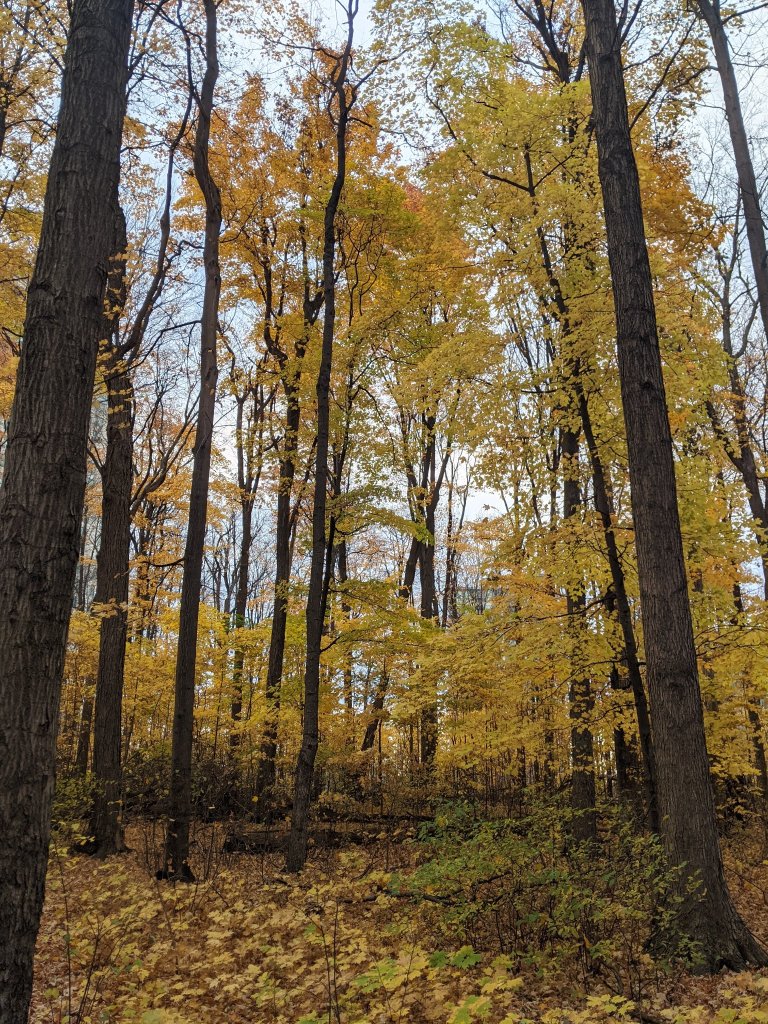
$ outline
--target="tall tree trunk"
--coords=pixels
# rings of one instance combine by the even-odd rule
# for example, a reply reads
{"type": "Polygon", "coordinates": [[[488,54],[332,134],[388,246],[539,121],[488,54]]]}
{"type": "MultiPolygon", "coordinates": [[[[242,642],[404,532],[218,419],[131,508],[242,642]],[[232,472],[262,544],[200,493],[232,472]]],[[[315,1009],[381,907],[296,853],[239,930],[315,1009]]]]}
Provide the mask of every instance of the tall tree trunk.
{"type": "Polygon", "coordinates": [[[167,834],[165,870],[182,880],[193,879],[189,863],[189,839],[192,810],[192,762],[197,634],[201,588],[217,379],[217,329],[220,288],[219,241],[222,218],[220,192],[209,168],[209,141],[215,89],[219,68],[217,56],[217,9],[215,0],[204,0],[206,25],[205,40],[205,71],[197,105],[197,121],[193,152],[194,173],[205,201],[206,216],[203,253],[205,281],[201,322],[200,384],[187,531],[184,554],[175,686],[169,818],[167,834]]]}
{"type": "MultiPolygon", "coordinates": [[[[581,654],[582,635],[584,630],[585,598],[582,590],[578,592],[568,591],[566,599],[572,652],[571,665],[571,681],[569,687],[569,715],[571,723],[571,753],[572,765],[571,788],[571,807],[574,813],[571,833],[577,842],[595,841],[597,831],[593,738],[590,723],[594,702],[590,678],[584,671],[581,654]]],[[[564,521],[577,516],[582,502],[581,491],[578,476],[579,436],[575,431],[567,428],[562,431],[563,513],[564,521]]]]}
{"type": "MultiPolygon", "coordinates": [[[[90,755],[90,748],[93,710],[93,700],[90,693],[86,693],[82,701],[81,715],[78,733],[75,761],[75,774],[83,779],[87,774],[90,755]]],[[[84,681],[84,687],[90,688],[93,684],[92,677],[84,681]]]]}
{"type": "Polygon", "coordinates": [[[373,748],[377,732],[381,727],[381,719],[389,682],[389,678],[386,670],[382,670],[370,706],[367,710],[371,716],[366,726],[360,749],[362,753],[373,748]]]}
{"type": "Polygon", "coordinates": [[[307,650],[306,654],[302,740],[296,767],[291,828],[286,863],[287,870],[294,872],[301,870],[306,862],[307,832],[315,759],[319,741],[319,709],[320,663],[327,583],[326,559],[332,556],[332,539],[326,541],[326,522],[329,434],[329,406],[335,321],[335,278],[336,218],[346,174],[347,127],[355,93],[347,80],[351,57],[356,0],[350,0],[347,17],[348,30],[345,47],[337,57],[332,79],[332,86],[336,105],[336,171],[324,215],[323,272],[324,311],[321,355],[316,387],[317,429],[310,577],[306,609],[307,650]]]}
{"type": "MultiPolygon", "coordinates": [[[[768,765],[764,742],[764,733],[761,718],[758,710],[759,704],[751,694],[747,693],[747,716],[760,794],[763,803],[768,803],[768,765]]],[[[735,614],[733,618],[733,624],[738,625],[740,618],[744,612],[744,607],[741,587],[738,581],[734,584],[733,593],[735,614]]]]}
{"type": "Polygon", "coordinates": [[[105,857],[125,850],[121,824],[121,745],[122,707],[129,585],[129,568],[133,442],[133,388],[130,375],[122,360],[107,368],[108,407],[107,440],[102,477],[103,494],[101,535],[97,566],[96,612],[101,615],[98,670],[96,683],[93,755],[94,799],[92,826],[96,856],[105,857]]]}
{"type": "MultiPolygon", "coordinates": [[[[342,589],[341,611],[345,619],[349,619],[352,610],[345,598],[345,586],[348,582],[348,547],[346,538],[342,537],[337,546],[338,581],[342,589]]],[[[345,657],[343,672],[343,699],[345,708],[351,719],[354,709],[353,679],[352,662],[352,654],[350,650],[345,657]]]]}
{"type": "Polygon", "coordinates": [[[724,98],[724,104],[736,167],[739,190],[743,206],[745,224],[761,318],[765,335],[768,340],[768,257],[764,224],[760,203],[760,194],[758,188],[742,111],[737,80],[730,53],[729,43],[722,18],[720,0],[695,0],[697,7],[709,30],[724,98]]]}
{"type": "Polygon", "coordinates": [[[652,831],[659,832],[659,822],[656,792],[656,767],[650,716],[640,666],[636,638],[623,567],[616,540],[614,519],[607,477],[595,438],[586,394],[580,381],[576,381],[575,388],[582,426],[591,461],[595,506],[600,516],[613,587],[613,593],[624,646],[624,662],[630,682],[635,708],[642,759],[647,821],[652,831]]]}
{"type": "Polygon", "coordinates": [[[646,245],[638,174],[631,139],[621,57],[621,42],[613,0],[582,0],[586,22],[586,38],[598,155],[616,318],[618,361],[627,440],[649,690],[655,743],[659,810],[665,847],[671,863],[680,868],[681,926],[698,944],[703,969],[714,971],[724,965],[739,969],[747,963],[766,964],[768,958],[741,920],[731,900],[723,873],[705,738],[702,705],[678,511],[672,443],[661,364],[650,266],[646,245]],[[689,890],[694,878],[700,886],[694,895],[689,890]]]}
{"type": "Polygon", "coordinates": [[[25,1024],[31,995],[33,955],[43,898],[50,829],[50,806],[54,784],[55,742],[67,628],[72,604],[85,490],[88,430],[98,345],[103,331],[103,307],[113,240],[110,212],[117,194],[132,9],[132,0],[75,0],[67,46],[57,132],[49,172],[37,260],[27,298],[27,311],[0,498],[0,930],[0,1018],[4,1024],[25,1024]]]}
{"type": "MultiPolygon", "coordinates": [[[[241,538],[238,565],[238,583],[235,599],[234,616],[235,628],[240,629],[245,625],[249,590],[250,550],[253,539],[252,527],[253,511],[253,495],[241,494],[241,538]]],[[[234,652],[232,677],[233,689],[231,708],[231,716],[235,726],[240,721],[242,713],[242,682],[245,659],[243,645],[237,644],[234,652]]],[[[239,745],[239,732],[233,731],[230,737],[230,744],[233,748],[239,745]]]]}
{"type": "MultiPolygon", "coordinates": [[[[428,499],[426,506],[424,524],[428,533],[428,539],[421,542],[419,562],[421,595],[420,596],[420,614],[423,619],[433,623],[437,617],[437,600],[435,576],[435,503],[428,499]]],[[[422,709],[420,727],[420,757],[422,766],[430,772],[434,769],[434,765],[438,744],[438,710],[436,692],[430,693],[428,704],[422,709]]],[[[429,442],[430,448],[431,484],[434,488],[435,439],[433,434],[429,442]]]]}
{"type": "Polygon", "coordinates": [[[265,693],[267,709],[256,780],[256,797],[255,816],[262,821],[268,816],[273,797],[276,773],[277,743],[282,679],[288,612],[288,593],[291,569],[291,538],[292,524],[291,505],[296,466],[300,413],[299,382],[288,376],[291,368],[285,368],[283,381],[286,403],[283,451],[280,461],[276,517],[275,555],[276,559],[273,607],[265,693]]]}

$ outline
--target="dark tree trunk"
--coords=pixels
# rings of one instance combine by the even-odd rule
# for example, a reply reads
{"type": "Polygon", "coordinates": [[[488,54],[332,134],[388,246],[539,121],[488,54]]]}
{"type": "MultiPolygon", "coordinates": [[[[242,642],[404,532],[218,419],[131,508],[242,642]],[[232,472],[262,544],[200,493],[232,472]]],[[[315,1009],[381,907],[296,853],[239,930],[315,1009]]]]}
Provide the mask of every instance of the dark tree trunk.
{"type": "Polygon", "coordinates": [[[709,30],[722,89],[726,114],[736,167],[739,190],[743,206],[745,224],[761,318],[765,335],[768,340],[768,258],[764,223],[760,203],[760,198],[740,101],[738,85],[730,53],[728,40],[721,14],[720,0],[696,0],[696,4],[709,30]]]}
{"type": "Polygon", "coordinates": [[[382,671],[370,706],[367,710],[371,716],[366,726],[361,746],[361,753],[373,749],[377,733],[380,729],[383,709],[388,687],[389,680],[386,672],[382,671]]]}
{"type": "Polygon", "coordinates": [[[768,964],[768,959],[735,910],[725,881],[717,831],[678,510],[672,444],[661,365],[651,275],[644,230],[639,180],[631,139],[621,57],[620,40],[613,0],[583,0],[594,118],[616,318],[618,360],[628,449],[630,478],[650,700],[656,757],[658,802],[665,848],[672,864],[681,868],[681,925],[700,947],[702,969],[741,968],[747,963],[768,964]],[[689,881],[695,877],[701,885],[696,895],[689,894],[689,881]]]}
{"type": "Polygon", "coordinates": [[[267,817],[272,803],[276,774],[277,743],[282,679],[288,612],[288,593],[291,569],[292,495],[296,466],[300,411],[298,381],[289,375],[291,369],[283,369],[283,385],[286,399],[285,428],[282,456],[280,460],[276,520],[275,554],[276,558],[273,608],[265,694],[267,709],[256,781],[256,800],[255,815],[259,821],[267,817]]]}
{"type": "MultiPolygon", "coordinates": [[[[752,695],[747,694],[747,716],[749,727],[750,737],[758,780],[759,791],[763,803],[768,803],[768,769],[764,741],[764,732],[760,715],[758,710],[759,704],[752,695]]],[[[735,613],[733,620],[733,625],[738,625],[740,618],[743,614],[744,608],[741,587],[737,581],[733,588],[733,593],[735,613]]]]}
{"type": "MultiPolygon", "coordinates": [[[[238,567],[238,584],[235,599],[234,618],[235,628],[241,629],[245,625],[249,590],[250,551],[253,540],[252,528],[253,510],[253,495],[241,494],[241,537],[238,567]]],[[[231,714],[234,725],[240,721],[242,714],[242,684],[244,665],[244,647],[237,645],[234,652],[233,665],[233,692],[231,708],[231,714]]],[[[230,740],[231,746],[236,747],[239,743],[239,733],[233,730],[230,740]]]]}
{"type": "MultiPolygon", "coordinates": [[[[344,589],[349,580],[348,571],[348,548],[346,538],[342,538],[337,546],[338,581],[342,589],[341,611],[346,620],[351,614],[352,609],[345,599],[344,594],[344,589]]],[[[343,671],[343,695],[344,705],[348,714],[352,716],[354,709],[353,678],[352,665],[352,655],[350,651],[346,656],[343,671]]]]}
{"type": "Polygon", "coordinates": [[[129,585],[129,569],[133,442],[133,389],[130,374],[121,360],[107,369],[108,406],[107,441],[102,476],[103,491],[101,536],[97,567],[96,612],[101,615],[98,669],[96,686],[93,755],[94,799],[92,826],[96,856],[105,857],[125,850],[121,824],[121,744],[122,708],[129,585]]]}
{"type": "MultiPolygon", "coordinates": [[[[571,665],[571,681],[569,687],[569,715],[571,723],[571,753],[572,765],[571,788],[571,807],[573,812],[572,835],[577,842],[595,841],[597,833],[593,738],[590,723],[594,703],[589,676],[584,671],[581,654],[584,625],[585,599],[583,589],[577,592],[568,592],[566,598],[572,654],[571,665]]],[[[564,521],[578,515],[582,500],[578,474],[579,436],[575,431],[566,428],[562,432],[563,501],[564,521]]]]}
{"type": "MultiPolygon", "coordinates": [[[[420,572],[420,612],[422,618],[431,622],[437,618],[435,571],[434,559],[435,555],[434,533],[435,527],[435,504],[429,500],[425,512],[425,526],[429,534],[428,539],[420,544],[419,568],[420,572]]],[[[438,709],[436,695],[431,693],[428,704],[422,709],[420,727],[420,758],[422,766],[429,772],[433,771],[438,743],[438,709]]],[[[430,441],[432,453],[431,464],[434,469],[434,436],[430,441]]]]}
{"type": "MultiPolygon", "coordinates": [[[[90,749],[93,707],[93,699],[88,693],[83,699],[82,704],[75,760],[75,774],[83,779],[87,774],[90,755],[90,749]]],[[[87,679],[85,685],[89,688],[92,684],[92,679],[87,679]]]]}
{"type": "Polygon", "coordinates": [[[317,427],[310,577],[306,609],[307,650],[306,655],[302,741],[296,767],[291,828],[286,863],[287,870],[294,872],[301,870],[306,860],[308,821],[316,754],[319,741],[319,711],[320,665],[327,581],[326,559],[332,556],[332,536],[329,543],[326,538],[326,520],[329,440],[329,406],[335,321],[335,280],[336,218],[346,174],[347,130],[351,108],[355,95],[347,79],[352,51],[354,9],[351,4],[348,10],[348,34],[344,50],[338,55],[333,73],[332,86],[336,105],[336,171],[324,215],[323,272],[324,310],[321,355],[316,387],[317,427]]]}
{"type": "Polygon", "coordinates": [[[217,9],[215,0],[204,0],[206,24],[205,41],[205,72],[197,104],[197,122],[193,152],[194,173],[205,201],[206,216],[203,253],[205,280],[201,323],[200,384],[187,531],[184,555],[175,686],[170,801],[165,870],[186,881],[193,877],[189,864],[189,841],[192,810],[192,763],[197,635],[199,612],[217,381],[217,329],[220,288],[219,239],[222,218],[220,193],[209,167],[209,141],[215,89],[219,69],[217,55],[217,9]]]}
{"type": "Polygon", "coordinates": [[[27,299],[27,311],[0,498],[0,931],[0,1018],[4,1024],[26,1023],[32,983],[32,961],[43,898],[54,778],[55,740],[66,638],[76,571],[85,488],[88,430],[98,345],[103,329],[103,308],[113,240],[110,212],[117,193],[132,8],[131,0],[75,0],[67,46],[57,133],[50,167],[37,260],[27,299]]]}
{"type": "Polygon", "coordinates": [[[654,833],[659,831],[659,823],[656,793],[656,776],[655,757],[648,704],[641,672],[631,609],[626,588],[624,572],[616,540],[614,519],[608,483],[594,434],[587,398],[580,381],[575,386],[583,431],[591,459],[595,505],[601,520],[613,587],[613,593],[624,646],[624,660],[634,700],[643,765],[643,775],[647,821],[654,833]]]}

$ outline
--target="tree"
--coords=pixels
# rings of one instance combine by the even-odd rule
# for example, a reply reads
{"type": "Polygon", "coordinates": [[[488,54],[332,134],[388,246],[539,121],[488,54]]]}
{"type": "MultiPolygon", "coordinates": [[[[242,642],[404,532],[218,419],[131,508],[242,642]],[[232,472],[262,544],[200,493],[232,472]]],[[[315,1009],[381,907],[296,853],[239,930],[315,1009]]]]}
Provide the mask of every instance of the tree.
{"type": "Polygon", "coordinates": [[[117,200],[127,67],[133,7],[131,0],[76,1],[66,51],[57,133],[49,173],[37,261],[30,286],[0,505],[0,876],[0,923],[4,939],[0,953],[0,1017],[11,1024],[26,1022],[32,979],[32,958],[42,904],[49,838],[56,727],[66,636],[74,586],[85,485],[88,429],[99,339],[103,336],[104,301],[114,244],[112,211],[117,200]]]}
{"type": "MultiPolygon", "coordinates": [[[[217,358],[218,313],[221,284],[219,262],[219,240],[222,218],[220,193],[209,164],[209,147],[215,88],[219,72],[217,0],[204,0],[205,22],[204,60],[205,70],[200,91],[196,92],[197,120],[192,154],[194,174],[205,202],[205,221],[203,259],[205,277],[200,334],[200,387],[193,454],[193,466],[186,540],[184,552],[184,569],[179,615],[179,630],[176,671],[169,816],[166,845],[166,873],[169,865],[174,877],[184,880],[194,879],[188,862],[192,800],[192,752],[198,625],[218,369],[217,358]]],[[[184,30],[187,53],[191,51],[190,35],[184,30]]],[[[190,90],[194,90],[189,59],[190,90]]]]}
{"type": "Polygon", "coordinates": [[[306,858],[308,819],[315,760],[319,739],[320,660],[333,546],[333,527],[327,533],[326,520],[330,423],[330,395],[334,334],[336,323],[336,220],[346,176],[348,132],[351,111],[357,97],[358,86],[349,82],[355,17],[358,10],[358,0],[347,0],[347,35],[341,52],[328,54],[331,64],[330,83],[335,121],[336,168],[324,215],[323,248],[323,322],[320,361],[316,385],[316,425],[315,470],[310,579],[306,608],[307,646],[306,655],[302,741],[296,768],[291,829],[286,863],[288,870],[296,872],[303,868],[306,858]]]}
{"type": "Polygon", "coordinates": [[[638,174],[631,138],[621,57],[621,37],[612,0],[583,0],[593,109],[615,310],[619,369],[628,449],[630,481],[656,759],[659,808],[665,847],[671,863],[680,870],[681,924],[699,947],[703,969],[716,972],[723,964],[738,970],[748,963],[768,964],[768,957],[747,929],[733,906],[723,873],[705,739],[702,706],[679,519],[671,437],[658,338],[651,273],[646,244],[638,174]]]}
{"type": "Polygon", "coordinates": [[[768,256],[763,216],[759,191],[742,110],[738,84],[731,56],[726,26],[732,15],[724,17],[720,0],[693,0],[694,5],[709,30],[722,88],[726,115],[736,167],[739,188],[759,310],[765,335],[768,339],[768,256]]]}

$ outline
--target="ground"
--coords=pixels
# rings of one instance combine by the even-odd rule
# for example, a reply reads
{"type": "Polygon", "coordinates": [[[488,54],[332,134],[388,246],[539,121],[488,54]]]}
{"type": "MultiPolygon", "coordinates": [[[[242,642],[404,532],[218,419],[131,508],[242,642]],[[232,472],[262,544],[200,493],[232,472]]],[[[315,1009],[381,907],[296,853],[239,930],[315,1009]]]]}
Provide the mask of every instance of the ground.
{"type": "MultiPolygon", "coordinates": [[[[676,1024],[768,1024],[768,971],[697,979],[680,971],[649,971],[632,993],[613,991],[609,979],[580,970],[547,969],[492,949],[473,949],[457,924],[446,924],[439,904],[413,900],[410,879],[421,854],[407,829],[381,836],[370,845],[315,852],[303,875],[283,875],[280,855],[223,854],[221,827],[198,829],[194,866],[203,881],[185,885],[155,880],[148,868],[158,855],[159,827],[145,824],[128,830],[131,853],[104,863],[66,853],[62,842],[52,852],[44,916],[38,944],[32,1024],[199,1024],[364,1024],[473,1024],[595,1024],[612,1021],[676,1024]]],[[[731,858],[728,872],[741,909],[762,940],[768,940],[768,861],[745,866],[731,858]]]]}

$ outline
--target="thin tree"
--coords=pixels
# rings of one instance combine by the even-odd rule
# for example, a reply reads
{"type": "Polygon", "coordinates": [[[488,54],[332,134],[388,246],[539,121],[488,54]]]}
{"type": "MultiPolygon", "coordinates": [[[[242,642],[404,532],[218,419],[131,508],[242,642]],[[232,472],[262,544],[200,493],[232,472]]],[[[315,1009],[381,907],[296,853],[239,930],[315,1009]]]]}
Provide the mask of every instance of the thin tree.
{"type": "Polygon", "coordinates": [[[218,372],[217,355],[217,335],[220,289],[219,242],[222,217],[220,192],[209,167],[209,146],[215,87],[219,71],[217,43],[218,35],[216,0],[204,0],[205,24],[205,69],[199,93],[194,88],[191,61],[191,42],[188,32],[183,28],[187,49],[189,87],[195,94],[197,117],[193,149],[193,170],[204,199],[206,213],[203,255],[205,277],[200,338],[200,382],[187,530],[183,563],[183,579],[180,604],[172,742],[170,801],[164,872],[182,880],[192,880],[194,876],[189,865],[189,842],[192,811],[192,757],[197,639],[215,407],[218,372]]]}
{"type": "Polygon", "coordinates": [[[738,84],[731,56],[726,26],[733,14],[723,17],[720,0],[693,0],[694,6],[706,24],[710,34],[723,94],[724,105],[736,167],[739,192],[743,208],[744,221],[755,282],[755,287],[764,333],[768,340],[768,256],[764,222],[760,202],[760,197],[741,104],[738,84]]]}
{"type": "Polygon", "coordinates": [[[49,172],[37,259],[27,298],[26,318],[0,498],[0,936],[0,1018],[4,1024],[26,1023],[32,983],[32,962],[43,899],[50,830],[50,808],[54,782],[55,738],[67,631],[76,572],[86,477],[88,430],[99,340],[103,337],[105,291],[114,242],[112,212],[117,196],[133,5],[131,0],[75,0],[66,52],[57,132],[49,172]]]}
{"type": "MultiPolygon", "coordinates": [[[[120,337],[120,318],[126,299],[126,256],[121,255],[114,268],[115,283],[110,289],[107,307],[107,330],[101,351],[107,395],[106,443],[103,460],[96,459],[102,482],[102,506],[94,610],[101,615],[98,665],[96,681],[93,750],[94,799],[91,818],[92,850],[100,858],[125,850],[120,814],[122,781],[121,754],[122,713],[130,563],[130,532],[133,509],[133,471],[135,402],[133,368],[142,351],[146,329],[164,289],[173,254],[168,254],[175,154],[186,132],[193,97],[188,94],[185,112],[169,148],[158,251],[154,272],[142,301],[124,335],[120,337]]],[[[127,246],[125,221],[121,210],[116,211],[117,234],[115,251],[122,254],[127,246]]],[[[162,466],[142,482],[145,495],[160,485],[165,475],[162,466]]]]}
{"type": "Polygon", "coordinates": [[[670,862],[679,870],[680,925],[699,947],[701,969],[714,971],[725,965],[734,969],[768,962],[768,957],[737,914],[725,882],[705,738],[702,705],[678,510],[672,444],[660,354],[651,273],[646,243],[638,173],[631,139],[621,55],[621,38],[613,0],[582,0],[586,23],[586,37],[595,130],[615,309],[619,371],[626,433],[649,690],[655,744],[658,796],[663,839],[670,862]]]}
{"type": "Polygon", "coordinates": [[[320,663],[329,578],[327,562],[333,558],[333,536],[326,537],[326,519],[330,422],[330,390],[336,314],[336,218],[346,177],[348,133],[351,111],[357,96],[357,87],[349,81],[355,18],[358,10],[358,0],[347,0],[347,36],[343,50],[335,55],[331,75],[332,102],[336,108],[336,170],[324,214],[323,251],[323,324],[320,363],[316,386],[316,438],[310,578],[306,609],[307,648],[306,652],[302,740],[296,767],[291,828],[286,865],[289,871],[296,872],[303,868],[306,858],[308,820],[315,760],[319,742],[319,713],[320,663]]]}

